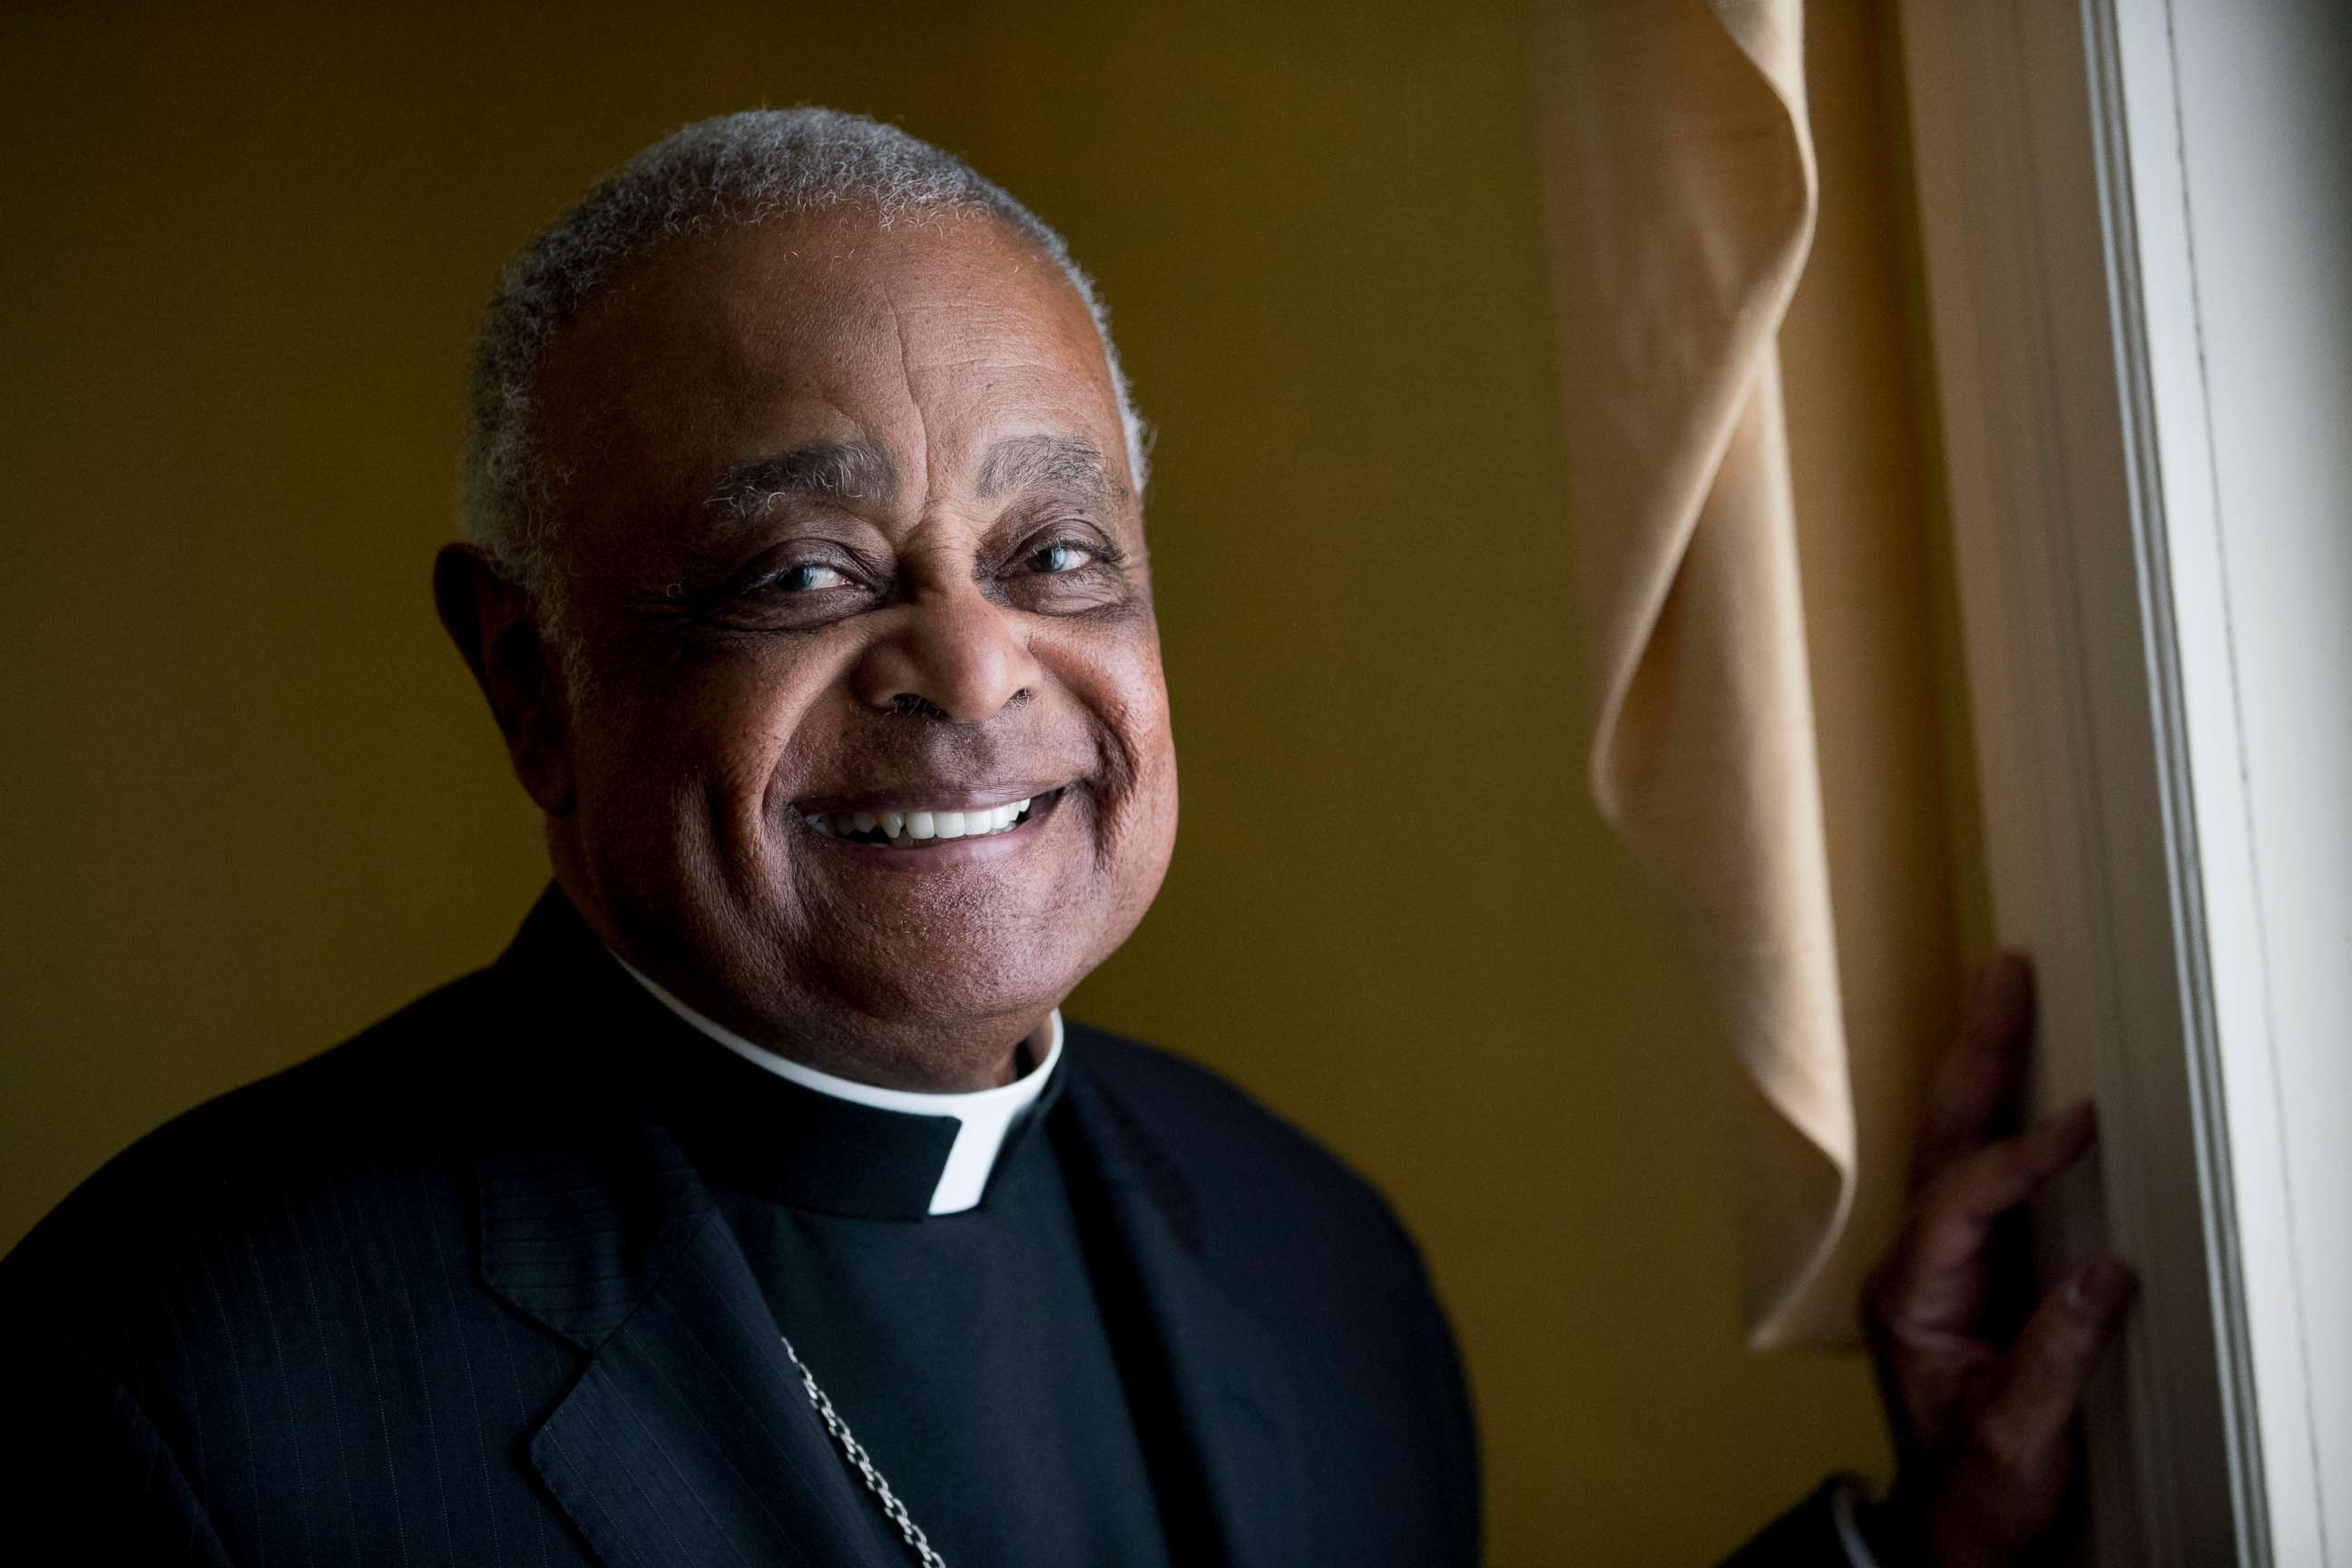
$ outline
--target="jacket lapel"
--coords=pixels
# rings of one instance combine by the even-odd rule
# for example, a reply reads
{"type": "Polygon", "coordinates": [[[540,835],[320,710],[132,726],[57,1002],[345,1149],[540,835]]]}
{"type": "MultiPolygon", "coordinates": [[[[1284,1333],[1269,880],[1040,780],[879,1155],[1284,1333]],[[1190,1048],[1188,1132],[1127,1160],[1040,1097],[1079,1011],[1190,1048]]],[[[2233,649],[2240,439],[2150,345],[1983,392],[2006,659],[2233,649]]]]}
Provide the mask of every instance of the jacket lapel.
{"type": "Polygon", "coordinates": [[[774,1325],[726,1226],[706,1219],[640,1304],[595,1351],[583,1374],[530,1441],[530,1458],[551,1491],[610,1568],[634,1564],[772,1563],[896,1568],[898,1559],[879,1534],[876,1505],[856,1488],[784,1359],[774,1325]]]}
{"type": "Polygon", "coordinates": [[[707,1187],[667,1132],[628,1096],[604,1088],[629,1079],[612,1041],[657,1037],[669,1017],[620,980],[567,908],[551,911],[543,901],[500,966],[507,995],[500,1052],[520,1067],[513,1088],[485,1108],[477,1162],[480,1279],[492,1294],[586,1353],[583,1373],[530,1437],[529,1458],[556,1501],[609,1568],[650,1564],[782,1564],[823,1568],[898,1568],[904,1553],[834,1448],[785,1356],[772,1314],[707,1187]]]}
{"type": "Polygon", "coordinates": [[[1151,1446],[1159,1462],[1190,1469],[1163,1489],[1163,1509],[1198,1509],[1202,1517],[1166,1519],[1174,1559],[1190,1563],[1192,1542],[1234,1568],[1288,1568],[1311,1557],[1303,1478],[1297,1461],[1297,1412],[1278,1340],[1214,1275],[1209,1237],[1190,1184],[1132,1107],[1074,1054],[1067,1094],[1074,1194],[1084,1214],[1089,1191],[1100,1203],[1093,1220],[1107,1232],[1098,1283],[1116,1333],[1123,1311],[1139,1317],[1151,1342],[1140,1347],[1138,1421],[1150,1425],[1160,1395],[1175,1431],[1151,1446]]]}

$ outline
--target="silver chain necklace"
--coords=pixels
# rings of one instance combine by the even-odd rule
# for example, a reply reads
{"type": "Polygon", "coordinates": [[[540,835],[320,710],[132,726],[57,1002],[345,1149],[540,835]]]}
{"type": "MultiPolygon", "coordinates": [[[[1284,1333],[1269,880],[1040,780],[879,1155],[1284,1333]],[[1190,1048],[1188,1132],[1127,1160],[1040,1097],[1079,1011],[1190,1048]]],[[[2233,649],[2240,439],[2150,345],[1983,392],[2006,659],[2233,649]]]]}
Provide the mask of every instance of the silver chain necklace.
{"type": "Polygon", "coordinates": [[[779,1335],[787,1355],[801,1375],[803,1386],[829,1436],[857,1472],[890,1522],[896,1526],[924,1568],[945,1568],[945,1561],[930,1545],[923,1531],[914,1523],[906,1508],[838,1413],[787,1336],[779,1335]]]}

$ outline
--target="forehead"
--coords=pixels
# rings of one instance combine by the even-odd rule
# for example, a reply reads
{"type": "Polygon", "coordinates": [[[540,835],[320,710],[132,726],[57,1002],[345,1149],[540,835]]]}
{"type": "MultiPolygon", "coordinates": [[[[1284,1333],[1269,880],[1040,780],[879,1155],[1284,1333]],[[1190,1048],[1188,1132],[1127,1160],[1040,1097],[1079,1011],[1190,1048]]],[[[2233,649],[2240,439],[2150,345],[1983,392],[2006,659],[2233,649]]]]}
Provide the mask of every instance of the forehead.
{"type": "Polygon", "coordinates": [[[1079,437],[1121,464],[1121,427],[1103,353],[1087,306],[1050,257],[991,216],[948,214],[885,226],[866,212],[847,210],[782,219],[685,240],[631,268],[551,345],[541,383],[538,437],[575,500],[643,503],[689,491],[743,459],[814,442],[868,441],[926,478],[929,491],[977,487],[991,447],[1024,435],[1079,437]]]}

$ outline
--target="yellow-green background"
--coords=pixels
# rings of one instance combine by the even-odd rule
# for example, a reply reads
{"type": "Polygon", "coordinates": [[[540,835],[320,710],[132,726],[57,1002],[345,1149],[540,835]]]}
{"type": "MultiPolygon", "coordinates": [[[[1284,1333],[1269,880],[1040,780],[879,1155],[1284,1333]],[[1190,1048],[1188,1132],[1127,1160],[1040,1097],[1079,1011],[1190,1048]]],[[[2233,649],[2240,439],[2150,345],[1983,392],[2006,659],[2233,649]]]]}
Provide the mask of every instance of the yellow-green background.
{"type": "MultiPolygon", "coordinates": [[[[1520,6],[1189,3],[1143,7],[1006,0],[958,5],[16,6],[0,23],[0,558],[7,571],[0,690],[0,1245],[137,1133],[206,1095],[311,1053],[497,951],[543,878],[537,826],[428,602],[427,561],[448,530],[467,336],[497,264],[603,168],[688,118],[811,100],[883,115],[970,157],[1063,228],[1103,284],[1158,447],[1150,522],[1186,789],[1180,854],[1155,913],[1071,1009],[1223,1068],[1376,1177],[1418,1233],[1463,1338],[1485,1432],[1493,1563],[1706,1563],[1832,1468],[1884,1469],[1884,1438],[1858,1357],[1744,1352],[1709,1123],[1706,1026],[1656,913],[1582,788],[1586,722],[1520,6]]],[[[1851,133],[1824,157],[1822,240],[1787,353],[1799,496],[1864,496],[1895,548],[1879,574],[1915,590],[1926,500],[1902,226],[1899,87],[1879,5],[1822,0],[1811,19],[1815,119],[1851,133]]]]}

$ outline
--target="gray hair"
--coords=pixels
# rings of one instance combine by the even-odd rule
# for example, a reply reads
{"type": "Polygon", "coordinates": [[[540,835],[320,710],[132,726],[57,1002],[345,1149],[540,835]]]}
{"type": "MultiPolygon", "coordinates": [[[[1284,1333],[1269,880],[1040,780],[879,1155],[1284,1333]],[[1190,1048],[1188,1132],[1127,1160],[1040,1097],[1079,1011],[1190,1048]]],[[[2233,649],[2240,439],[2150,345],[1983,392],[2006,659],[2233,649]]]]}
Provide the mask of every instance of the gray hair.
{"type": "Polygon", "coordinates": [[[1145,441],[1100,299],[1059,234],[964,162],[889,124],[822,107],[745,111],[691,123],[635,154],[524,247],[503,269],[478,330],[472,363],[461,515],[462,531],[537,600],[543,626],[574,663],[578,652],[562,634],[562,575],[551,483],[535,447],[533,423],[538,378],[548,345],[625,268],[673,239],[787,216],[854,206],[870,212],[882,226],[969,214],[991,216],[1040,247],[1061,269],[1093,315],[1122,417],[1130,475],[1139,493],[1145,483],[1145,441]]]}

